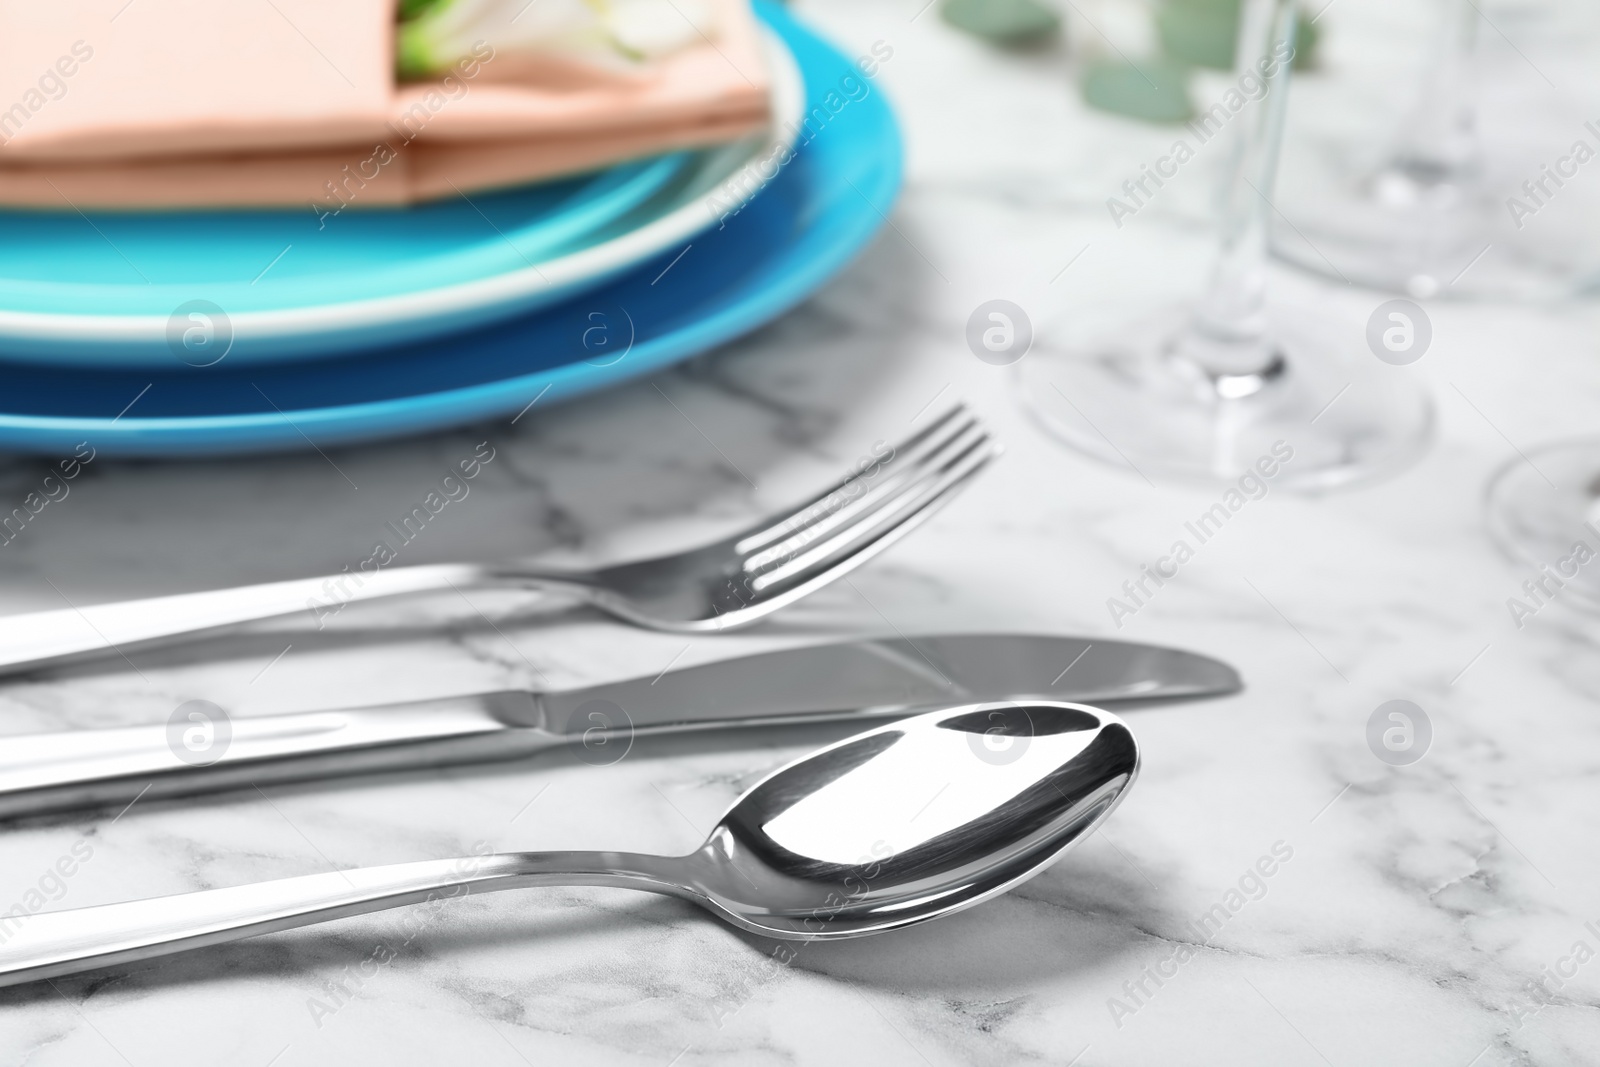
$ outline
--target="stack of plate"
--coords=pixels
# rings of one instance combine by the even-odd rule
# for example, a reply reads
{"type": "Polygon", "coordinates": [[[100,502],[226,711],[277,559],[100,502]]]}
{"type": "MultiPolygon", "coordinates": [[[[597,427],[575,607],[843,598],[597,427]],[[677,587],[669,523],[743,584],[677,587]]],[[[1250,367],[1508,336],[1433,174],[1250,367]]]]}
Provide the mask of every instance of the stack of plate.
{"type": "Polygon", "coordinates": [[[845,264],[883,222],[901,180],[899,134],[880,92],[843,56],[766,0],[755,3],[768,32],[775,122],[769,133],[718,149],[678,153],[559,182],[400,210],[149,213],[0,212],[0,450],[70,454],[80,441],[113,455],[215,455],[373,440],[502,416],[637,377],[745,333],[796,305],[845,264]]]}

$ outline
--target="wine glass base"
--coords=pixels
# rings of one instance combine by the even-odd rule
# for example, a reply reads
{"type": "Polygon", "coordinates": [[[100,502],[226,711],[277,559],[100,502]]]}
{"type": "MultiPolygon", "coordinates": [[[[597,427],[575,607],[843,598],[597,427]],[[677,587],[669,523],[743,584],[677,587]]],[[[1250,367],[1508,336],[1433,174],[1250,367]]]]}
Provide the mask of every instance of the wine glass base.
{"type": "Polygon", "coordinates": [[[1343,360],[1323,350],[1309,337],[1278,335],[1281,343],[1265,374],[1213,377],[1174,353],[1181,330],[1171,326],[1111,347],[1070,354],[1032,353],[1018,364],[1016,380],[1024,404],[1045,432],[1078,452],[1154,481],[1236,482],[1253,471],[1271,487],[1314,493],[1393,473],[1424,453],[1434,426],[1432,402],[1405,370],[1370,359],[1343,360]]]}
{"type": "Polygon", "coordinates": [[[1595,259],[1586,241],[1576,240],[1572,222],[1585,213],[1579,197],[1569,197],[1562,207],[1567,225],[1519,226],[1476,167],[1455,171],[1394,161],[1363,175],[1320,174],[1307,189],[1292,189],[1283,194],[1289,216],[1301,220],[1298,227],[1275,226],[1271,243],[1273,256],[1319,276],[1420,299],[1555,299],[1581,291],[1595,283],[1595,259]]]}
{"type": "Polygon", "coordinates": [[[1549,445],[1505,465],[1490,482],[1487,491],[1487,523],[1493,540],[1511,558],[1534,572],[1517,598],[1524,607],[1512,609],[1520,624],[1550,600],[1559,599],[1590,611],[1600,611],[1600,438],[1549,445]]]}

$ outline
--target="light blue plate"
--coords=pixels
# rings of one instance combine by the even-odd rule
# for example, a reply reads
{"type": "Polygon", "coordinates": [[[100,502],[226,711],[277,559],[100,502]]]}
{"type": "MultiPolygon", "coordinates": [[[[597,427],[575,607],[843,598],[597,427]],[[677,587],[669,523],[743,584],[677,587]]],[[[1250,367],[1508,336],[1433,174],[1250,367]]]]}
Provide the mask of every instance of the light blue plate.
{"type": "Polygon", "coordinates": [[[306,210],[63,213],[0,210],[0,361],[165,369],[176,357],[166,328],[178,309],[201,306],[228,336],[225,354],[234,362],[264,363],[327,357],[453,332],[465,324],[534,311],[625,270],[660,247],[640,249],[635,255],[570,257],[602,245],[628,224],[650,216],[651,205],[673,203],[672,190],[688,181],[706,153],[677,152],[583,176],[401,209],[347,209],[334,216],[306,210]],[[487,296],[476,290],[532,268],[544,268],[529,284],[487,296]]]}
{"type": "Polygon", "coordinates": [[[166,315],[186,299],[208,299],[235,313],[281,311],[419,291],[504,273],[567,247],[637,207],[682,171],[690,153],[674,154],[565,180],[400,209],[350,209],[320,218],[310,210],[139,212],[0,212],[0,306],[8,310],[103,315],[166,315]]]}
{"type": "Polygon", "coordinates": [[[880,90],[841,55],[772,3],[757,0],[757,10],[789,46],[803,73],[811,121],[793,157],[743,211],[695,238],[687,251],[666,253],[617,281],[548,310],[450,338],[336,360],[263,366],[178,367],[161,373],[0,365],[0,448],[64,456],[85,440],[104,455],[209,457],[224,454],[322,447],[399,436],[517,414],[537,398],[540,406],[642,376],[744,334],[795,306],[846,264],[881,225],[900,185],[901,147],[897,126],[880,90]]]}

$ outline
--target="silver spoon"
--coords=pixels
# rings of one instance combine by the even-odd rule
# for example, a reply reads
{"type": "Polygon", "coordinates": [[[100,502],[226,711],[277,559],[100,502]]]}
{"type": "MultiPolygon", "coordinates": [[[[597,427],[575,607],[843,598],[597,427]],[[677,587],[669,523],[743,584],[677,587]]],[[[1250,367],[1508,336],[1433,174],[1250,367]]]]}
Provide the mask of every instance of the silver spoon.
{"type": "Polygon", "coordinates": [[[634,888],[688,899],[738,928],[781,939],[850,938],[920,923],[975,905],[1031,877],[1099,826],[1138,775],[1139,751],[1132,733],[1117,716],[1084,705],[1034,701],[968,705],[925,713],[859,734],[803,757],[770,774],[735,801],[699,850],[678,858],[616,852],[511,853],[352,870],[0,920],[0,986],[155,957],[353,915],[462,894],[539,886],[589,885],[634,888]]]}

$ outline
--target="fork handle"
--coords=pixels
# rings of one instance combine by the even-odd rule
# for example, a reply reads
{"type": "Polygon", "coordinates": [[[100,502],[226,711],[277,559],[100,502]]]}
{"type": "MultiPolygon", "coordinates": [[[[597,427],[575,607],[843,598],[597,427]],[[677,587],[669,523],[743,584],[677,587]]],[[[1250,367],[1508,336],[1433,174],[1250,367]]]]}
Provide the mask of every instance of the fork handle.
{"type": "Polygon", "coordinates": [[[466,563],[401,567],[364,573],[352,573],[28,613],[0,617],[0,675],[81,659],[120,654],[131,648],[167,644],[191,635],[241,624],[305,612],[321,627],[349,603],[481,585],[488,576],[487,569],[466,563]]]}
{"type": "Polygon", "coordinates": [[[569,739],[528,724],[540,721],[534,697],[527,692],[508,691],[401,704],[230,719],[203,711],[175,715],[172,723],[6,737],[0,747],[0,818],[129,803],[139,798],[187,795],[271,783],[432,766],[453,762],[508,758],[566,743],[569,739]]]}

